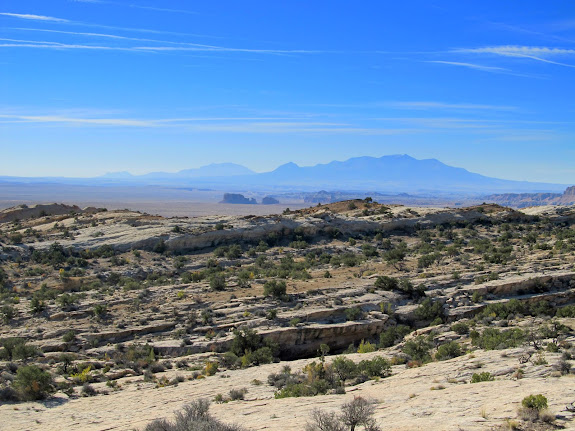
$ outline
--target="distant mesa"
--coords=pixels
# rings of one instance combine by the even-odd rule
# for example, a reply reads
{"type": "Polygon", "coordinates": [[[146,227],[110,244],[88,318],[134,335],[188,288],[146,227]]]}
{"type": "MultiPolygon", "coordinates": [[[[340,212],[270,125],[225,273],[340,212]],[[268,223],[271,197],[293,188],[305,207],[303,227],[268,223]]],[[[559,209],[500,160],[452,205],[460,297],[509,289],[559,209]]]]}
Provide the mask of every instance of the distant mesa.
{"type": "Polygon", "coordinates": [[[571,205],[575,204],[575,186],[570,186],[565,190],[563,194],[557,193],[516,193],[496,194],[487,196],[486,199],[490,201],[501,205],[522,208],[531,206],[552,205],[571,205]]]}
{"type": "Polygon", "coordinates": [[[278,204],[281,202],[275,198],[270,196],[267,196],[263,198],[261,203],[264,205],[267,205],[278,204]]]}
{"type": "Polygon", "coordinates": [[[225,193],[223,199],[220,203],[233,204],[257,204],[257,202],[255,198],[246,198],[244,195],[240,194],[229,193],[225,193]]]}

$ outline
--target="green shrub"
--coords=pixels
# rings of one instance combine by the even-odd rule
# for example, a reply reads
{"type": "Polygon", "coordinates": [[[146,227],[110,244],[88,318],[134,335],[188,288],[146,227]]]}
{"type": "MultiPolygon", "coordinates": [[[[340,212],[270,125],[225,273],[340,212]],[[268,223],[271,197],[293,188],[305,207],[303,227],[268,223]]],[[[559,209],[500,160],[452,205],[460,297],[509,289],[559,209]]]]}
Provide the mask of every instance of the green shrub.
{"type": "Polygon", "coordinates": [[[362,339],[359,346],[358,347],[357,353],[370,353],[375,351],[376,350],[376,346],[370,342],[366,342],[362,339]]]}
{"type": "Polygon", "coordinates": [[[40,400],[46,398],[53,390],[53,380],[49,373],[34,365],[20,367],[17,371],[16,376],[14,380],[13,385],[19,395],[20,399],[27,401],[32,400],[40,400]]]}
{"type": "Polygon", "coordinates": [[[460,346],[456,341],[451,341],[451,342],[441,345],[436,352],[435,357],[437,360],[441,361],[454,358],[462,355],[462,351],[460,346]]]}
{"type": "Polygon", "coordinates": [[[34,314],[39,314],[43,312],[46,308],[46,303],[41,299],[37,296],[33,296],[30,302],[30,311],[34,314]]]}
{"type": "Polygon", "coordinates": [[[569,305],[557,309],[556,313],[556,317],[575,318],[575,305],[569,305]]]}
{"type": "Polygon", "coordinates": [[[2,321],[5,323],[9,323],[17,314],[16,310],[13,306],[9,305],[3,305],[0,309],[0,316],[2,317],[2,321]]]}
{"type": "Polygon", "coordinates": [[[39,354],[38,349],[33,346],[26,345],[26,339],[19,337],[9,337],[7,338],[0,339],[0,345],[4,348],[1,356],[5,357],[8,360],[17,360],[19,359],[24,360],[35,356],[39,354]]]}
{"type": "Polygon", "coordinates": [[[469,325],[466,325],[468,324],[461,322],[457,322],[459,323],[456,323],[451,326],[451,330],[455,332],[460,335],[464,335],[469,333],[469,325]]]}
{"type": "Polygon", "coordinates": [[[231,344],[229,351],[241,359],[241,365],[245,367],[252,365],[258,365],[273,362],[279,352],[279,346],[267,339],[263,339],[255,330],[243,327],[235,330],[234,333],[235,336],[231,344]]]}
{"type": "Polygon", "coordinates": [[[536,395],[530,395],[523,398],[522,403],[523,407],[540,411],[548,407],[548,402],[546,397],[541,394],[536,395]]]}
{"type": "Polygon", "coordinates": [[[334,372],[342,382],[344,382],[349,379],[355,376],[357,372],[357,365],[351,360],[343,356],[338,356],[332,361],[331,365],[334,372]]]}
{"type": "Polygon", "coordinates": [[[413,339],[406,342],[403,348],[403,352],[409,356],[414,360],[423,362],[427,362],[431,360],[430,351],[432,347],[432,343],[428,339],[427,337],[422,336],[418,336],[413,339]]]}
{"type": "Polygon", "coordinates": [[[396,290],[398,288],[399,284],[398,280],[395,278],[387,276],[378,276],[375,282],[375,287],[378,288],[388,291],[396,290]]]}
{"type": "Polygon", "coordinates": [[[221,291],[225,290],[226,286],[226,279],[224,275],[220,275],[219,274],[211,276],[209,284],[211,289],[217,291],[221,291]]]}
{"type": "Polygon", "coordinates": [[[472,376],[471,383],[477,383],[482,382],[493,381],[494,377],[488,372],[482,372],[480,373],[474,373],[472,376]]]}
{"type": "Polygon", "coordinates": [[[362,253],[367,257],[375,257],[379,255],[376,248],[373,246],[369,244],[363,244],[362,247],[362,253]]]}
{"type": "Polygon", "coordinates": [[[75,340],[76,338],[76,334],[74,330],[68,330],[63,336],[63,341],[67,343],[69,343],[75,340]]]}
{"type": "Polygon", "coordinates": [[[493,328],[486,328],[480,335],[477,331],[473,331],[470,333],[472,340],[472,344],[486,350],[504,349],[509,348],[517,347],[523,343],[525,339],[525,332],[518,328],[514,328],[503,331],[493,328]]]}
{"type": "Polygon", "coordinates": [[[346,320],[350,321],[358,320],[362,319],[364,314],[360,307],[353,307],[345,309],[346,320]]]}
{"type": "Polygon", "coordinates": [[[361,360],[357,366],[359,373],[364,375],[368,378],[385,377],[389,376],[391,373],[391,363],[386,359],[380,356],[379,356],[369,360],[361,360]]]}
{"type": "Polygon", "coordinates": [[[385,348],[390,347],[394,345],[403,340],[406,335],[412,331],[408,326],[404,325],[398,325],[385,329],[380,335],[380,341],[379,348],[385,348]]]}
{"type": "Polygon", "coordinates": [[[287,290],[286,282],[282,280],[278,281],[274,280],[270,280],[265,283],[263,292],[264,296],[271,296],[277,299],[283,298],[286,294],[287,290]]]}
{"type": "Polygon", "coordinates": [[[429,298],[425,298],[421,304],[415,311],[415,316],[417,320],[424,321],[432,321],[438,318],[444,318],[444,311],[441,302],[437,301],[433,301],[429,298]]]}

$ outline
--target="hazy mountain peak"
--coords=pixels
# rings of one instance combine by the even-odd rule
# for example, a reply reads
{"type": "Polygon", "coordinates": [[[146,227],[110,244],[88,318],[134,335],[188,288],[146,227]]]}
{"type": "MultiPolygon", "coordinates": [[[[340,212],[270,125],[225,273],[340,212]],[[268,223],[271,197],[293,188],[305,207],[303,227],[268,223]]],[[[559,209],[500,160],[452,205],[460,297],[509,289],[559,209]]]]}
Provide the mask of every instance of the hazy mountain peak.
{"type": "Polygon", "coordinates": [[[127,171],[122,171],[118,172],[109,172],[101,176],[101,178],[130,178],[134,177],[134,175],[127,171]]]}
{"type": "Polygon", "coordinates": [[[253,175],[255,172],[244,166],[233,163],[211,163],[211,164],[203,166],[199,168],[188,169],[180,171],[176,174],[180,176],[199,177],[219,177],[243,175],[253,175]]]}

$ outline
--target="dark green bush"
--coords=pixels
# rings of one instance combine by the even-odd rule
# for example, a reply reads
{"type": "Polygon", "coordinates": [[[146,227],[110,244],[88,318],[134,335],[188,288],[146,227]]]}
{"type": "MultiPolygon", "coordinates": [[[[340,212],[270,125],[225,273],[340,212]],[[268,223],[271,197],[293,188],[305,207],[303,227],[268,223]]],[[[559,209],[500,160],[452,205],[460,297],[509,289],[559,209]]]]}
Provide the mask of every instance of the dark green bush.
{"type": "Polygon", "coordinates": [[[418,336],[413,339],[406,342],[403,347],[403,352],[409,356],[414,360],[424,362],[429,362],[431,359],[430,351],[432,347],[431,341],[426,337],[422,336],[418,336]]]}
{"type": "Polygon", "coordinates": [[[460,346],[457,342],[453,341],[448,343],[441,345],[436,352],[435,357],[437,360],[441,361],[454,358],[462,355],[462,351],[460,346]]]}
{"type": "Polygon", "coordinates": [[[13,383],[13,386],[19,394],[19,398],[26,401],[33,400],[38,400],[46,398],[53,390],[53,380],[50,374],[47,372],[34,365],[20,367],[17,371],[17,373],[13,383]]]}
{"type": "Polygon", "coordinates": [[[417,320],[424,321],[430,321],[435,319],[444,317],[444,312],[443,307],[441,302],[437,301],[433,301],[429,298],[426,298],[415,311],[415,316],[417,320]]]}
{"type": "Polygon", "coordinates": [[[282,280],[279,281],[275,280],[269,280],[264,284],[264,288],[263,292],[264,296],[271,296],[277,299],[281,299],[286,295],[287,289],[286,282],[282,280]]]}
{"type": "Polygon", "coordinates": [[[480,373],[474,373],[472,376],[471,383],[476,383],[489,381],[493,381],[494,377],[488,372],[482,372],[480,373]]]}
{"type": "Polygon", "coordinates": [[[388,291],[396,290],[398,288],[399,284],[397,279],[392,277],[386,276],[378,276],[375,282],[375,287],[378,288],[388,291]]]}
{"type": "Polygon", "coordinates": [[[411,332],[411,328],[405,325],[398,325],[390,327],[383,331],[380,335],[380,339],[379,348],[385,348],[390,347],[402,341],[405,336],[406,335],[411,332]]]}
{"type": "Polygon", "coordinates": [[[364,314],[364,312],[358,307],[351,307],[353,308],[349,308],[345,309],[346,320],[350,321],[359,320],[363,318],[364,314]]]}
{"type": "Polygon", "coordinates": [[[213,275],[210,279],[209,286],[210,284],[210,288],[216,291],[221,291],[225,290],[226,286],[226,279],[224,275],[222,275],[216,274],[218,275],[213,275]]]}
{"type": "Polygon", "coordinates": [[[536,395],[530,395],[523,398],[522,402],[522,406],[526,408],[534,409],[540,411],[548,407],[548,402],[546,397],[541,394],[536,395]]]}
{"type": "Polygon", "coordinates": [[[502,331],[494,328],[486,328],[481,334],[477,331],[473,331],[470,333],[472,340],[472,344],[486,350],[504,349],[509,348],[517,347],[525,341],[526,335],[520,328],[514,328],[502,331]]]}
{"type": "Polygon", "coordinates": [[[468,324],[461,322],[457,322],[459,323],[456,323],[451,326],[451,330],[455,332],[460,335],[464,335],[469,333],[469,325],[466,325],[468,324]]]}

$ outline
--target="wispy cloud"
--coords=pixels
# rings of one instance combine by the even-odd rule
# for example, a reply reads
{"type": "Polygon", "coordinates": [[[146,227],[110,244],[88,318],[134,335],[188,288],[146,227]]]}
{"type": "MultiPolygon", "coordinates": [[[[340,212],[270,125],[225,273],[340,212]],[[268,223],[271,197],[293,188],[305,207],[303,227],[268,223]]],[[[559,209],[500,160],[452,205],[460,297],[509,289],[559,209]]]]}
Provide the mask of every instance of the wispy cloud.
{"type": "MultiPolygon", "coordinates": [[[[219,123],[260,122],[255,124],[269,125],[280,124],[286,125],[303,124],[309,127],[326,126],[345,126],[345,124],[337,123],[315,122],[303,122],[300,117],[294,116],[283,116],[273,117],[269,116],[235,117],[194,117],[172,118],[141,119],[127,118],[94,118],[76,115],[72,116],[61,113],[53,115],[29,115],[17,113],[4,113],[0,115],[0,122],[55,123],[64,123],[82,125],[120,126],[137,127],[179,127],[187,125],[185,124],[194,125],[200,123],[219,123]],[[283,123],[275,123],[281,121],[283,123]]],[[[217,128],[221,126],[212,126],[217,128]]]]}
{"type": "Polygon", "coordinates": [[[493,123],[489,120],[443,117],[387,117],[385,118],[377,118],[376,120],[399,124],[408,124],[421,127],[435,129],[463,129],[476,128],[478,129],[500,127],[497,123],[493,123]]]}
{"type": "Polygon", "coordinates": [[[463,103],[449,103],[433,101],[407,101],[403,102],[399,102],[387,102],[387,105],[395,108],[404,109],[427,110],[439,109],[452,110],[488,110],[511,111],[518,109],[512,106],[494,105],[463,103]]]}
{"type": "Polygon", "coordinates": [[[53,22],[66,23],[70,22],[69,20],[58,18],[47,16],[28,14],[20,14],[12,13],[0,12],[0,15],[5,16],[28,20],[45,21],[53,22]]]}
{"type": "Polygon", "coordinates": [[[455,53],[474,54],[487,54],[508,57],[525,58],[547,63],[568,67],[575,68],[575,65],[573,65],[551,60],[548,57],[569,56],[575,55],[575,50],[573,49],[542,47],[505,45],[507,46],[495,46],[475,48],[455,49],[450,51],[455,53]]]}
{"type": "Polygon", "coordinates": [[[148,10],[163,12],[177,13],[188,14],[197,14],[197,12],[187,10],[166,8],[147,6],[135,4],[125,4],[117,2],[105,0],[68,0],[70,1],[78,3],[109,4],[107,5],[123,6],[133,8],[148,10]]]}
{"type": "Polygon", "coordinates": [[[177,13],[186,14],[190,14],[194,15],[198,13],[196,12],[187,10],[177,9],[162,8],[146,6],[142,6],[134,4],[130,4],[129,7],[149,10],[163,12],[177,13]]]}
{"type": "Polygon", "coordinates": [[[0,115],[0,119],[5,119],[9,122],[14,121],[32,123],[66,123],[71,124],[94,125],[110,126],[153,127],[155,126],[154,122],[144,120],[126,119],[101,118],[97,119],[89,118],[81,118],[67,117],[52,115],[35,116],[25,115],[0,115]]]}
{"type": "Polygon", "coordinates": [[[425,61],[428,63],[433,63],[449,65],[463,67],[481,71],[499,73],[504,72],[510,70],[505,68],[500,67],[488,66],[477,64],[462,62],[444,61],[436,60],[434,61],[425,61]]]}
{"type": "Polygon", "coordinates": [[[346,134],[369,135],[392,135],[412,133],[418,133],[422,131],[416,128],[365,127],[343,122],[306,121],[296,117],[209,117],[185,118],[142,119],[124,118],[89,118],[64,115],[38,115],[0,114],[0,124],[21,123],[51,125],[62,125],[76,127],[119,127],[142,128],[157,128],[161,127],[178,128],[188,132],[242,133],[255,134],[280,134],[284,133],[305,134],[346,134]]]}
{"type": "Polygon", "coordinates": [[[0,47],[9,48],[25,48],[67,50],[101,50],[110,51],[147,52],[175,52],[179,51],[188,52],[204,52],[227,53],[246,53],[276,55],[303,54],[315,54],[326,53],[329,51],[302,50],[298,49],[290,50],[261,49],[243,48],[236,48],[220,46],[186,43],[185,46],[114,46],[100,45],[70,44],[41,41],[25,41],[22,43],[8,43],[0,44],[0,47]]]}

